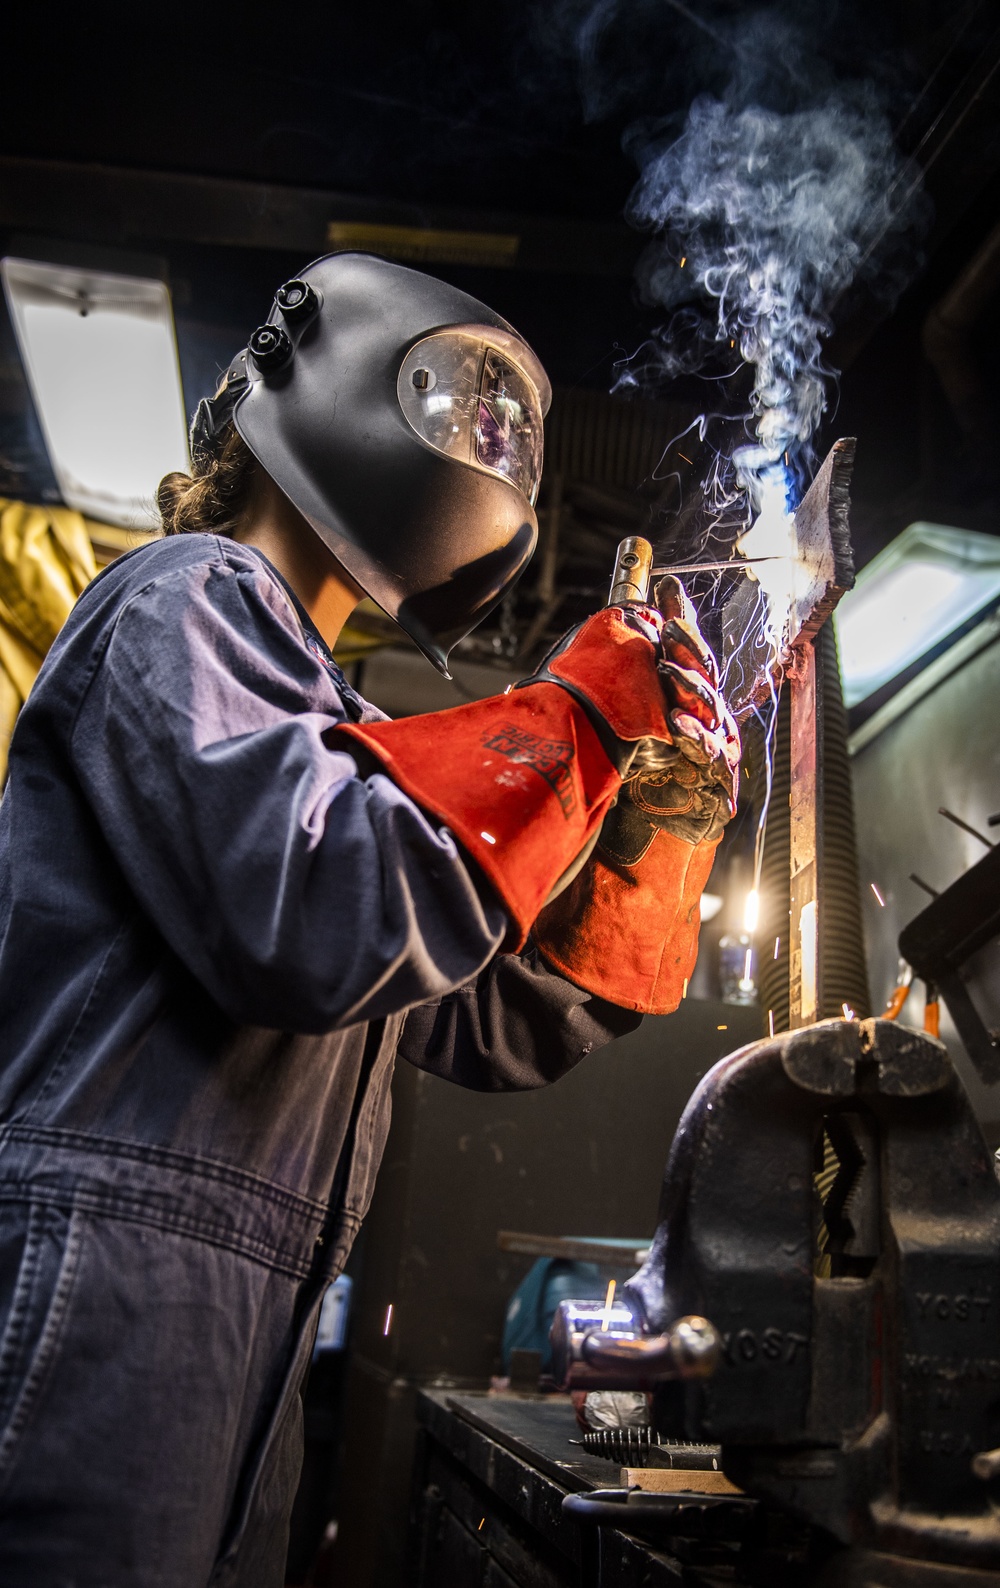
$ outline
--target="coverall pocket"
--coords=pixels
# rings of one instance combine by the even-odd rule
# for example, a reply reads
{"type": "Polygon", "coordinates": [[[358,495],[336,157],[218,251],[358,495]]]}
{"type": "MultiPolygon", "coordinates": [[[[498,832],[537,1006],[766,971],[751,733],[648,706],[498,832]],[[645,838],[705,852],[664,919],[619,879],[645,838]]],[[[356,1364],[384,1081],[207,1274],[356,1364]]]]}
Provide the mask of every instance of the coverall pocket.
{"type": "Polygon", "coordinates": [[[208,1588],[237,1588],[241,1584],[281,1585],[287,1549],[290,1500],[298,1481],[303,1452],[301,1390],[313,1348],[322,1294],[312,1304],[297,1339],[266,1430],[248,1459],[208,1588]]]}
{"type": "Polygon", "coordinates": [[[55,1360],[77,1270],[80,1245],[80,1226],[76,1215],[44,1202],[0,1204],[0,1297],[10,1297],[5,1317],[0,1318],[0,1487],[2,1493],[15,1461],[19,1442],[28,1425],[55,1360]]]}

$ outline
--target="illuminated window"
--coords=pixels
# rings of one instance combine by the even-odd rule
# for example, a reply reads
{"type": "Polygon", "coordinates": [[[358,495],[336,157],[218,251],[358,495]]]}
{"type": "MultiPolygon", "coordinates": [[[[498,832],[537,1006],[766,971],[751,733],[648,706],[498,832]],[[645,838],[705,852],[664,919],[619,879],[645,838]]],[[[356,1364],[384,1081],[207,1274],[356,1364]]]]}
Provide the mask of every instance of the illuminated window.
{"type": "Polygon", "coordinates": [[[841,599],[835,617],[846,705],[853,706],[870,696],[933,649],[975,615],[1000,599],[1000,540],[982,533],[922,522],[911,524],[859,574],[856,586],[841,599]]]}
{"type": "Polygon", "coordinates": [[[147,528],[158,523],[154,502],[156,489],[164,473],[189,468],[185,416],[169,292],[163,281],[9,258],[0,267],[18,344],[52,464],[64,502],[87,515],[119,525],[147,528]]]}

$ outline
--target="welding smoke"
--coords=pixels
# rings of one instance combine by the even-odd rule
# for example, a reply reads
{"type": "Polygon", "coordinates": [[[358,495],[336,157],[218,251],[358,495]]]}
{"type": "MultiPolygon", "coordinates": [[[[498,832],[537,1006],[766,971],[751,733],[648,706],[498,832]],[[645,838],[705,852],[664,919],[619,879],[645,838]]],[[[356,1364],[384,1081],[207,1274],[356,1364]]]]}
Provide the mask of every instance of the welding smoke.
{"type": "Polygon", "coordinates": [[[849,290],[862,284],[891,306],[918,263],[917,243],[928,212],[918,175],[895,148],[888,110],[892,89],[884,65],[890,59],[840,6],[803,0],[735,14],[725,0],[561,0],[563,26],[571,19],[585,113],[594,117],[638,108],[634,83],[640,81],[644,114],[633,119],[622,140],[641,171],[625,213],[634,225],[653,234],[637,269],[642,297],[669,315],[651,338],[620,370],[617,389],[681,375],[734,373],[742,359],[752,374],[745,439],[708,481],[717,511],[732,497],[742,498],[745,523],[778,496],[794,501],[813,470],[812,440],[833,393],[835,373],[824,364],[823,345],[849,290]],[[673,58],[659,57],[661,106],[648,60],[655,29],[673,42],[673,58]],[[679,100],[685,79],[700,91],[679,100]],[[881,81],[862,73],[873,61],[881,81]],[[864,66],[844,51],[865,51],[864,66]],[[632,40],[635,70],[625,69],[632,40]]]}
{"type": "MultiPolygon", "coordinates": [[[[688,300],[693,280],[706,304],[693,337],[690,315],[679,327],[664,326],[657,343],[664,374],[692,363],[708,342],[732,346],[754,373],[750,404],[756,441],[738,451],[733,462],[757,509],[761,474],[786,456],[802,469],[811,461],[811,441],[826,408],[832,372],[824,366],[822,350],[833,306],[858,277],[875,277],[886,256],[913,227],[911,181],[894,149],[890,126],[867,85],[831,91],[818,103],[784,113],[702,96],[691,105],[682,135],[666,144],[631,138],[642,172],[629,204],[629,219],[657,233],[640,264],[640,281],[647,300],[669,310],[688,300]]],[[[894,293],[897,271],[884,289],[894,293]]]]}

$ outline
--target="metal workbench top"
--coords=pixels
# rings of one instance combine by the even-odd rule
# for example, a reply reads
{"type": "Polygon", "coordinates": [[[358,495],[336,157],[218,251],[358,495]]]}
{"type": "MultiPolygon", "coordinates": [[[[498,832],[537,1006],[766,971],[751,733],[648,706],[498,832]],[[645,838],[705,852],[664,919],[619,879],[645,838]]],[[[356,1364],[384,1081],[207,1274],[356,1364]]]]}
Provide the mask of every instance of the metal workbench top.
{"type": "Polygon", "coordinates": [[[620,1469],[616,1463],[587,1453],[571,1442],[582,1437],[569,1396],[494,1394],[484,1392],[429,1390],[420,1399],[429,1403],[427,1416],[422,1418],[433,1433],[435,1419],[430,1406],[451,1412],[558,1484],[565,1493],[617,1485],[620,1469]]]}
{"type": "MultiPolygon", "coordinates": [[[[566,1493],[618,1486],[620,1470],[616,1463],[589,1455],[569,1442],[580,1434],[568,1397],[502,1395],[438,1389],[423,1391],[418,1398],[418,1416],[428,1448],[438,1447],[472,1482],[450,1484],[441,1465],[425,1453],[420,1485],[432,1484],[465,1530],[496,1561],[483,1580],[504,1585],[577,1583],[581,1554],[581,1529],[561,1508],[566,1493]],[[507,1520],[511,1515],[518,1517],[522,1533],[507,1520]]],[[[607,1530],[601,1588],[623,1588],[641,1581],[650,1588],[676,1588],[682,1571],[677,1561],[624,1534],[607,1530]]],[[[439,1585],[441,1566],[420,1574],[421,1588],[439,1585]]],[[[452,1582],[464,1586],[465,1578],[456,1572],[452,1582]]],[[[467,1580],[480,1582],[475,1572],[467,1580]]]]}

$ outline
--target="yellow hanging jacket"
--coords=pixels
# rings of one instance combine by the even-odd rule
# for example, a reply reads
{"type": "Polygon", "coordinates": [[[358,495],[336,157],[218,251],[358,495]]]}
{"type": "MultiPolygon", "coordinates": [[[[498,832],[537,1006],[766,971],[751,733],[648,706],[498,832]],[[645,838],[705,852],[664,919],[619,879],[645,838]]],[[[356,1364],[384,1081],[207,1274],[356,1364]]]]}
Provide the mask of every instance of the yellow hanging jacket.
{"type": "Polygon", "coordinates": [[[0,786],[5,779],[9,744],[15,721],[50,647],[83,589],[97,572],[92,544],[82,514],[63,507],[35,506],[0,498],[0,786]]]}

